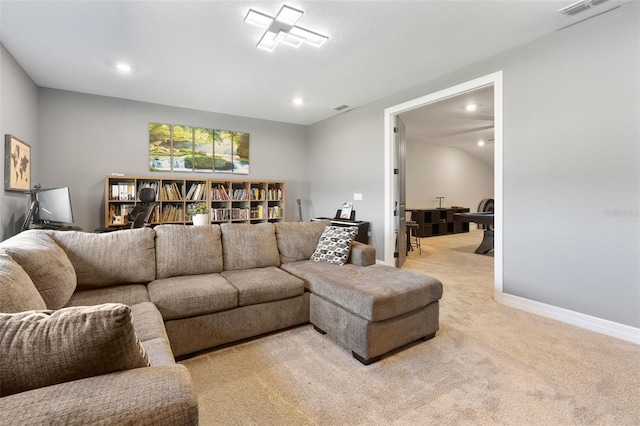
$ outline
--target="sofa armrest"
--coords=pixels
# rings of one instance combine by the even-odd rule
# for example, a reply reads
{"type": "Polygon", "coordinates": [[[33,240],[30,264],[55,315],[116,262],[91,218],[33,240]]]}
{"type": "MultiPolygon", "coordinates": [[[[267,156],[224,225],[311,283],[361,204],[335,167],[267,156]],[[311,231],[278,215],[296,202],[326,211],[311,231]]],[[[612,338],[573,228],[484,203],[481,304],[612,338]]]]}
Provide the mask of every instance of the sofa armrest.
{"type": "Polygon", "coordinates": [[[376,263],[376,249],[372,246],[362,243],[353,240],[349,258],[347,263],[352,264],[359,266],[368,266],[372,265],[376,263]]]}
{"type": "Polygon", "coordinates": [[[0,398],[0,425],[29,424],[90,424],[113,425],[131,424],[142,425],[198,425],[198,409],[197,400],[189,372],[183,365],[176,364],[168,366],[156,366],[140,368],[107,374],[35,389],[0,398]]]}

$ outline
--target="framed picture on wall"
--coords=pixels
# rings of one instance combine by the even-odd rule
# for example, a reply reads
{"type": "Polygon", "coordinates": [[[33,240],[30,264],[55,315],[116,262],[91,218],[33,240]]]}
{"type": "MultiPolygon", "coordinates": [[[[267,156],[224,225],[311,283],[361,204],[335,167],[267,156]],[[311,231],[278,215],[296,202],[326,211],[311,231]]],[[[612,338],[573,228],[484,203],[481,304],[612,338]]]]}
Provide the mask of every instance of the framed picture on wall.
{"type": "Polygon", "coordinates": [[[24,192],[30,190],[31,160],[30,161],[31,154],[29,145],[12,135],[6,134],[5,137],[5,190],[10,191],[17,191],[24,192]]]}

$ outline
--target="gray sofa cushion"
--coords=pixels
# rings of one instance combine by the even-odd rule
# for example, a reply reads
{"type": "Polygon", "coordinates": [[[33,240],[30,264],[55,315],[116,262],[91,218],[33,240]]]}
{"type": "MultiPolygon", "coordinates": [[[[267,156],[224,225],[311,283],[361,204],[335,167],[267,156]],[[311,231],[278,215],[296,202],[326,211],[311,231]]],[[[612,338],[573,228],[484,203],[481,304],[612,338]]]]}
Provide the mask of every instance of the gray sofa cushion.
{"type": "Polygon", "coordinates": [[[148,284],[149,295],[152,302],[157,306],[165,321],[175,319],[207,314],[234,308],[238,306],[238,290],[219,274],[204,274],[202,275],[192,275],[159,279],[148,284]]]}
{"type": "Polygon", "coordinates": [[[174,276],[204,274],[221,272],[223,268],[222,248],[220,226],[216,225],[199,226],[169,225],[160,225],[154,228],[156,235],[156,278],[166,278],[174,276]]]}
{"type": "Polygon", "coordinates": [[[306,286],[315,294],[369,321],[379,321],[399,316],[425,306],[440,299],[443,291],[441,281],[426,275],[402,270],[386,265],[374,265],[366,267],[360,267],[349,265],[340,266],[323,262],[301,261],[282,265],[283,269],[305,280],[306,286]]]}
{"type": "Polygon", "coordinates": [[[56,243],[51,236],[51,232],[39,230],[28,230],[2,242],[0,246],[18,262],[27,273],[40,293],[48,309],[60,309],[66,304],[76,288],[76,274],[72,264],[66,254],[56,243]]]}
{"type": "Polygon", "coordinates": [[[0,371],[0,396],[9,395],[31,389],[113,372],[148,366],[149,362],[143,348],[135,334],[131,319],[130,307],[120,304],[103,304],[98,306],[65,308],[55,311],[31,311],[13,314],[0,314],[0,357],[2,364],[0,371]]]}
{"type": "Polygon", "coordinates": [[[280,262],[277,244],[275,234],[275,226],[271,223],[247,224],[237,224],[225,223],[221,225],[223,247],[224,265],[224,270],[232,270],[258,268],[272,266],[279,266],[280,262]]]}
{"type": "Polygon", "coordinates": [[[155,233],[151,228],[138,228],[98,234],[72,231],[60,231],[52,234],[54,239],[62,248],[69,258],[76,272],[78,288],[95,288],[121,284],[138,283],[146,283],[155,279],[156,262],[155,257],[154,239],[155,233]]]}
{"type": "Polygon", "coordinates": [[[238,289],[238,306],[244,306],[284,299],[299,296],[304,293],[304,282],[300,279],[276,267],[267,267],[265,268],[256,268],[245,270],[224,271],[222,274],[232,285],[238,289]]]}
{"type": "Polygon", "coordinates": [[[285,263],[303,260],[308,260],[314,252],[321,236],[326,226],[330,226],[331,222],[327,220],[322,221],[300,222],[279,222],[275,223],[276,236],[280,259],[281,263],[285,263]]]}
{"type": "Polygon", "coordinates": [[[146,286],[142,284],[130,284],[128,285],[122,285],[83,290],[79,290],[74,293],[66,306],[83,306],[107,303],[121,303],[130,306],[136,304],[150,301],[148,291],[146,286]]]}
{"type": "Polygon", "coordinates": [[[46,304],[30,278],[23,268],[8,255],[4,251],[0,251],[0,312],[11,313],[20,312],[28,310],[39,310],[46,309],[46,304]]]}

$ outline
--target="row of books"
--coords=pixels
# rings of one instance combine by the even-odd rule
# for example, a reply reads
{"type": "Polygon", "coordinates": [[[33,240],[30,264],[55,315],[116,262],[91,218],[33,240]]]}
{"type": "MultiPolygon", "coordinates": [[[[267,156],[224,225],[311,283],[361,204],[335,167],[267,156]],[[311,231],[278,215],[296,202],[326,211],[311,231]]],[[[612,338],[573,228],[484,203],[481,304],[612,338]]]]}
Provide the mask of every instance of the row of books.
{"type": "Polygon", "coordinates": [[[136,187],[134,182],[122,182],[124,183],[112,184],[111,187],[110,200],[125,201],[134,201],[136,198],[136,187]]]}
{"type": "MultiPolygon", "coordinates": [[[[141,181],[136,189],[135,182],[126,182],[111,185],[111,189],[110,200],[121,201],[135,201],[140,190],[148,187],[153,189],[156,193],[156,200],[169,201],[179,201],[183,200],[181,188],[176,182],[166,183],[159,189],[159,182],[155,181],[141,181]]],[[[231,198],[226,188],[222,185],[216,185],[211,191],[211,199],[214,201],[226,201],[230,200],[241,201],[253,200],[262,201],[267,200],[274,201],[278,201],[282,200],[282,190],[279,188],[271,188],[267,190],[258,188],[242,189],[235,189],[231,191],[231,198]]],[[[184,199],[191,201],[202,201],[206,199],[206,183],[195,183],[190,186],[184,199]]]]}
{"type": "Polygon", "coordinates": [[[187,200],[200,201],[205,200],[206,196],[206,183],[198,183],[196,184],[192,184],[187,193],[185,199],[187,200]]]}
{"type": "Polygon", "coordinates": [[[249,219],[250,217],[250,208],[219,208],[217,209],[212,209],[210,214],[212,222],[213,221],[242,220],[249,219]]]}
{"type": "Polygon", "coordinates": [[[268,207],[268,217],[269,219],[276,218],[280,218],[282,217],[283,209],[279,206],[268,207]]]}
{"type": "Polygon", "coordinates": [[[265,217],[265,212],[263,206],[258,206],[254,208],[222,208],[212,209],[210,214],[211,220],[215,222],[219,221],[236,220],[260,219],[269,218],[281,218],[283,210],[279,207],[269,207],[267,210],[267,214],[265,217]]]}
{"type": "Polygon", "coordinates": [[[170,183],[165,183],[162,187],[162,200],[173,201],[177,201],[182,200],[182,193],[181,189],[175,181],[170,183]]]}
{"type": "Polygon", "coordinates": [[[283,196],[282,189],[278,188],[274,188],[266,190],[258,188],[242,189],[235,189],[231,190],[231,197],[224,186],[219,185],[212,189],[211,196],[212,201],[225,201],[229,200],[240,201],[262,201],[266,200],[275,201],[281,201],[283,196]]]}
{"type": "Polygon", "coordinates": [[[161,222],[169,222],[184,221],[185,216],[184,215],[184,210],[181,205],[170,204],[164,206],[162,210],[162,218],[161,222]]]}
{"type": "Polygon", "coordinates": [[[268,200],[279,201],[283,199],[283,193],[281,188],[269,188],[268,193],[268,200]]]}
{"type": "Polygon", "coordinates": [[[211,199],[215,201],[225,201],[229,200],[229,196],[227,191],[225,187],[223,185],[217,184],[211,191],[211,199]]]}

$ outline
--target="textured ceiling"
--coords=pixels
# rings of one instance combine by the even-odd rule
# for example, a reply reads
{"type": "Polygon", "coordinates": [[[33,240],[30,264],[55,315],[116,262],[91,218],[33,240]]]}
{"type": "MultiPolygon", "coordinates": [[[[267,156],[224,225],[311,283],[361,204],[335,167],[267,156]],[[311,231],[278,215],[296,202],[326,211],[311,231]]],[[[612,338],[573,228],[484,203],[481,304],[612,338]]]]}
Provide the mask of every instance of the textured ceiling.
{"type": "Polygon", "coordinates": [[[66,1],[0,0],[0,40],[35,82],[40,86],[298,124],[308,125],[339,114],[333,107],[343,103],[355,108],[532,40],[625,1],[613,0],[579,16],[568,18],[555,12],[573,1],[290,1],[285,4],[305,11],[298,25],[329,36],[329,41],[321,48],[304,45],[298,49],[283,45],[270,53],[255,48],[263,30],[242,22],[250,7],[274,16],[284,3],[269,1],[66,1]],[[135,67],[132,74],[123,77],[114,70],[113,63],[127,60],[135,67]],[[293,97],[305,98],[305,106],[292,105],[293,97]]]}
{"type": "Polygon", "coordinates": [[[402,113],[400,117],[406,126],[406,136],[407,143],[421,143],[446,146],[461,149],[492,167],[494,166],[494,86],[490,86],[469,92],[402,113]],[[477,110],[470,112],[465,110],[465,106],[469,104],[477,104],[477,110]],[[485,142],[484,146],[478,146],[479,139],[485,142]]]}

